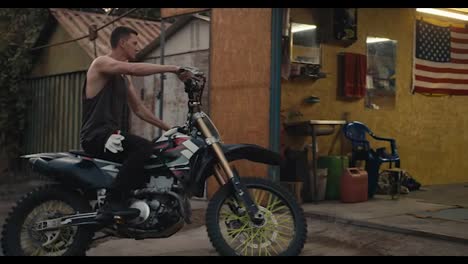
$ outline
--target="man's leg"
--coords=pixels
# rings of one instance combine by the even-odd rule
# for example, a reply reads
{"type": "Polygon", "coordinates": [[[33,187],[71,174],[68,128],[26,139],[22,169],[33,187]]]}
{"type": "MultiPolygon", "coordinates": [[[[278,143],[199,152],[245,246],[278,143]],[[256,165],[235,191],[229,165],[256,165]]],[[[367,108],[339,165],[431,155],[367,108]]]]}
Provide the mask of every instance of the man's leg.
{"type": "Polygon", "coordinates": [[[152,153],[152,144],[147,140],[138,136],[127,134],[122,135],[126,138],[122,141],[123,151],[118,153],[113,153],[107,150],[101,158],[109,160],[120,161],[124,160],[123,164],[106,198],[106,204],[101,212],[106,215],[111,215],[112,212],[119,211],[126,209],[124,202],[127,200],[131,190],[140,185],[143,184],[144,178],[144,164],[146,160],[148,160],[152,153]]]}

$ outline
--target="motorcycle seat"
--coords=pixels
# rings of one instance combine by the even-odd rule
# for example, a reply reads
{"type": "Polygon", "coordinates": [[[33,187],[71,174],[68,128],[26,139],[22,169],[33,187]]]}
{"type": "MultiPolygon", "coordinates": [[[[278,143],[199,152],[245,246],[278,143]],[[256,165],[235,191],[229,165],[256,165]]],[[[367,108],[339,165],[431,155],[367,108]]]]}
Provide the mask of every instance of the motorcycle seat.
{"type": "Polygon", "coordinates": [[[110,160],[103,159],[102,157],[98,157],[94,155],[88,153],[82,150],[69,150],[68,153],[79,156],[88,158],[104,160],[105,161],[111,162],[119,164],[121,164],[121,162],[114,161],[110,160]]]}
{"type": "Polygon", "coordinates": [[[98,157],[93,155],[85,152],[86,151],[80,150],[70,150],[69,153],[80,156],[91,158],[100,158],[98,157]]]}

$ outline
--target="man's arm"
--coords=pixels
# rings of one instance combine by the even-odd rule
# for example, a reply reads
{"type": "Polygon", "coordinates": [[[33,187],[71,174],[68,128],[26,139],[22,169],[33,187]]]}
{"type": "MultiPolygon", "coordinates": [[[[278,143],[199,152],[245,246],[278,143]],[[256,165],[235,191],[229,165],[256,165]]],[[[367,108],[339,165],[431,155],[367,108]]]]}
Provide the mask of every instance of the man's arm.
{"type": "Polygon", "coordinates": [[[135,88],[133,85],[131,77],[127,76],[128,82],[129,80],[128,95],[128,100],[130,107],[135,114],[141,119],[145,121],[166,131],[170,129],[170,127],[161,120],[155,117],[153,113],[148,109],[147,109],[143,103],[138,97],[136,93],[135,88]]]}
{"type": "Polygon", "coordinates": [[[176,74],[180,67],[173,65],[162,65],[147,63],[132,63],[119,61],[112,58],[108,56],[101,56],[96,59],[93,63],[96,70],[102,73],[109,74],[121,74],[137,76],[145,76],[160,73],[170,72],[176,74]]]}

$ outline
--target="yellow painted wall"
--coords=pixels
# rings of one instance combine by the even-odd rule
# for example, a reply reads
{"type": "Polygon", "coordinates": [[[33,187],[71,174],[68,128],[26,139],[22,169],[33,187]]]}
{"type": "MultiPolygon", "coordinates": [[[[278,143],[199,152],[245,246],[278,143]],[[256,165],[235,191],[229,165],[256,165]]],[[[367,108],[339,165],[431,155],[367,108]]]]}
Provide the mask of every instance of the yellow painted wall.
{"type": "MultiPolygon", "coordinates": [[[[87,69],[92,61],[91,57],[81,48],[77,42],[71,42],[66,44],[45,48],[43,48],[40,52],[39,58],[33,68],[31,76],[40,76],[71,72],[83,70],[87,69]]],[[[47,44],[51,44],[73,39],[60,25],[57,25],[47,44]]]]}
{"type": "MultiPolygon", "coordinates": [[[[463,182],[468,182],[468,132],[468,102],[468,97],[460,96],[429,97],[419,94],[411,94],[412,68],[412,55],[414,27],[416,13],[414,9],[406,8],[360,8],[358,12],[358,41],[348,47],[323,44],[323,64],[322,71],[328,74],[325,79],[314,80],[283,80],[281,106],[283,116],[287,116],[291,110],[299,110],[303,115],[290,119],[294,121],[313,119],[342,119],[345,113],[349,112],[349,120],[357,120],[365,123],[378,135],[395,138],[401,155],[402,167],[423,184],[441,184],[463,182]],[[337,99],[337,53],[346,51],[366,54],[365,40],[367,36],[383,37],[397,40],[397,88],[395,110],[370,110],[364,108],[364,99],[346,102],[337,99]],[[313,105],[304,105],[300,102],[309,95],[320,96],[320,103],[313,105]]],[[[341,141],[341,135],[330,136],[319,137],[318,147],[321,155],[345,153],[349,150],[349,143],[341,141]],[[339,139],[333,144],[335,136],[339,139]]],[[[309,138],[294,139],[286,137],[286,145],[300,147],[304,143],[311,143],[309,138]]],[[[372,146],[389,146],[384,144],[376,145],[372,146]]]]}

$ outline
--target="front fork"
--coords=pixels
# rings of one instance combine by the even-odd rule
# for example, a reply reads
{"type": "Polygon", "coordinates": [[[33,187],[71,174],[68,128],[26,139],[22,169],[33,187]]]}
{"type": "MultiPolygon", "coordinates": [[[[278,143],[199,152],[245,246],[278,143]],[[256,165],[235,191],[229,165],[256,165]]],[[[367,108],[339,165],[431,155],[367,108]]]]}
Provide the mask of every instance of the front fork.
{"type": "MultiPolygon", "coordinates": [[[[255,203],[252,198],[246,187],[240,180],[240,178],[236,170],[231,169],[218,141],[213,136],[211,132],[204,122],[201,115],[196,117],[197,122],[198,126],[205,137],[208,144],[211,145],[218,159],[220,167],[225,173],[231,182],[233,187],[236,198],[240,201],[246,206],[248,215],[253,223],[258,224],[263,222],[264,217],[255,203]]],[[[221,174],[218,168],[215,165],[215,176],[218,182],[221,186],[227,183],[224,178],[221,174]]]]}

